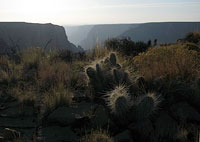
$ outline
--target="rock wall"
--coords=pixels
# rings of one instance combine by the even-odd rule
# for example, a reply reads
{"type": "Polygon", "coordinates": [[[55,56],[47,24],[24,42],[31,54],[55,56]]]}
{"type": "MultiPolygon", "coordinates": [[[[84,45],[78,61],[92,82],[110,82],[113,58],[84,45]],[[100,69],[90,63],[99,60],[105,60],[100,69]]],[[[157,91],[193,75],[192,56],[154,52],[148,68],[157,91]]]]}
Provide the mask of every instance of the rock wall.
{"type": "Polygon", "coordinates": [[[49,49],[67,49],[75,52],[79,50],[76,46],[69,42],[65,32],[65,29],[61,26],[50,24],[36,24],[19,22],[13,23],[15,22],[1,22],[0,25],[0,51],[3,52],[11,50],[12,48],[16,48],[21,49],[32,47],[41,47],[49,49]]]}

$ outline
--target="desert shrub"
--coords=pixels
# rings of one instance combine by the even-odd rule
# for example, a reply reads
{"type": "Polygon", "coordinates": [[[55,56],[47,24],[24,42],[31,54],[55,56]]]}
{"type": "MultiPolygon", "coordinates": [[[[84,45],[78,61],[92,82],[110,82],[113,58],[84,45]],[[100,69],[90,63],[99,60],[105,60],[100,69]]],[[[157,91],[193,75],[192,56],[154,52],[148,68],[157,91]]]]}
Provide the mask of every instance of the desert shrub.
{"type": "Polygon", "coordinates": [[[136,66],[139,73],[139,74],[143,75],[146,79],[152,79],[158,77],[165,77],[174,78],[178,77],[178,76],[186,79],[187,78],[191,78],[197,76],[198,76],[199,73],[200,57],[196,51],[192,50],[185,49],[183,46],[179,45],[173,45],[171,46],[159,47],[155,47],[150,49],[146,52],[139,55],[134,58],[134,62],[136,66]]]}
{"type": "Polygon", "coordinates": [[[105,41],[105,48],[106,46],[109,50],[113,50],[118,51],[127,56],[135,56],[142,52],[146,51],[151,45],[147,43],[139,41],[137,42],[135,42],[128,38],[121,39],[117,39],[116,38],[112,39],[109,39],[105,41]]]}
{"type": "Polygon", "coordinates": [[[91,130],[91,133],[89,135],[87,134],[83,137],[83,141],[86,142],[113,142],[112,138],[110,137],[107,131],[100,129],[98,130],[91,130]]]}
{"type": "Polygon", "coordinates": [[[197,32],[191,32],[189,33],[185,36],[184,41],[189,42],[196,43],[200,42],[200,34],[197,32]]]}
{"type": "Polygon", "coordinates": [[[66,50],[62,49],[64,50],[53,51],[51,51],[55,53],[53,54],[51,60],[54,61],[65,61],[67,63],[72,63],[73,55],[71,51],[67,50],[66,50]]]}

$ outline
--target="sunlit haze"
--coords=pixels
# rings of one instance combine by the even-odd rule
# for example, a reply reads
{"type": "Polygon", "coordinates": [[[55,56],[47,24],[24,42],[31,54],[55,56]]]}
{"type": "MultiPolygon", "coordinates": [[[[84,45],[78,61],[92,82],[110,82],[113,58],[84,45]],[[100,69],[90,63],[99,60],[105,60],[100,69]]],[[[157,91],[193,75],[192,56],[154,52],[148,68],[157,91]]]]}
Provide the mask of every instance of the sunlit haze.
{"type": "Polygon", "coordinates": [[[160,0],[0,0],[0,22],[11,21],[18,21],[38,23],[50,23],[66,25],[94,24],[100,24],[123,23],[138,23],[151,22],[174,21],[200,21],[200,0],[164,0],[166,1],[160,0]]]}

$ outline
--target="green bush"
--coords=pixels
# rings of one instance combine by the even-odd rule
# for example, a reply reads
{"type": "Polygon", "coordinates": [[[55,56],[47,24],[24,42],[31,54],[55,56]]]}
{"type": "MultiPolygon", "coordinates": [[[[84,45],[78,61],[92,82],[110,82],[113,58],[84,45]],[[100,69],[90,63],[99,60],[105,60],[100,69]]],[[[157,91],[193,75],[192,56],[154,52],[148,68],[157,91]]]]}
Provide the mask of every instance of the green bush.
{"type": "Polygon", "coordinates": [[[117,51],[127,56],[135,56],[142,52],[146,51],[151,45],[151,42],[146,43],[144,42],[140,42],[142,41],[135,42],[128,38],[121,39],[113,38],[114,39],[109,39],[105,41],[105,46],[107,49],[117,51]]]}

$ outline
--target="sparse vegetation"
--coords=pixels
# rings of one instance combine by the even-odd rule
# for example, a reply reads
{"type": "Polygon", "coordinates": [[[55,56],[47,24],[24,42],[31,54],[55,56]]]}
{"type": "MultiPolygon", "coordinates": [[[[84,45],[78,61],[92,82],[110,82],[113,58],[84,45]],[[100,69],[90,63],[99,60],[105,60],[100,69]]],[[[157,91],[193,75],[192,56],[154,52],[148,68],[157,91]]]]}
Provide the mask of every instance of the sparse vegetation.
{"type": "MultiPolygon", "coordinates": [[[[17,63],[14,58],[10,58],[10,55],[2,55],[0,58],[0,107],[3,113],[0,112],[0,120],[3,117],[21,122],[21,116],[24,123],[19,130],[23,128],[34,128],[34,136],[41,132],[45,134],[52,133],[56,133],[51,135],[62,135],[65,141],[76,141],[73,139],[89,142],[135,141],[140,142],[148,141],[153,142],[163,141],[168,142],[183,142],[181,141],[193,142],[198,140],[200,128],[200,81],[199,77],[200,69],[200,48],[197,42],[192,40],[159,46],[155,40],[153,48],[150,41],[147,43],[139,42],[133,42],[128,39],[119,40],[113,39],[106,42],[107,48],[96,48],[92,51],[85,53],[72,53],[68,51],[45,51],[40,48],[32,48],[17,52],[17,63]],[[11,113],[6,109],[20,106],[17,105],[23,106],[24,113],[20,115],[20,119],[16,118],[17,113],[11,113]],[[28,120],[33,116],[35,120],[28,120]],[[103,129],[96,129],[99,125],[103,129]],[[34,110],[32,115],[30,108],[34,110]]],[[[10,122],[9,126],[17,128],[15,125],[10,122]]],[[[196,33],[193,38],[197,38],[196,33]]],[[[18,133],[18,131],[13,131],[13,133],[18,133]]]]}
{"type": "Polygon", "coordinates": [[[165,77],[174,78],[178,77],[178,76],[183,78],[186,79],[190,78],[191,79],[198,76],[199,74],[200,61],[200,57],[197,51],[191,50],[189,50],[185,48],[181,45],[177,44],[178,45],[165,46],[159,47],[155,47],[150,49],[146,52],[141,54],[134,58],[134,62],[136,67],[140,74],[144,76],[147,79],[154,79],[157,77],[165,77]]]}

